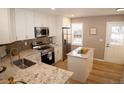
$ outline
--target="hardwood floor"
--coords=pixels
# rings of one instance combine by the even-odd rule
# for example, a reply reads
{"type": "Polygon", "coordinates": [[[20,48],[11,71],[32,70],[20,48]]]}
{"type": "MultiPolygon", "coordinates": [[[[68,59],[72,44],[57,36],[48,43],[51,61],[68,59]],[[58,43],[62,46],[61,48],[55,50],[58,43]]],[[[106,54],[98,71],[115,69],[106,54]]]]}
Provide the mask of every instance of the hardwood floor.
{"type": "MultiPolygon", "coordinates": [[[[88,78],[85,83],[86,84],[115,84],[120,83],[120,80],[122,77],[124,69],[124,65],[112,63],[102,61],[94,60],[93,64],[93,68],[89,76],[88,77],[88,78]]],[[[61,61],[55,64],[55,66],[63,69],[67,69],[67,60],[63,61],[61,61]]],[[[71,79],[69,81],[70,84],[81,84],[81,82],[71,79]]]]}

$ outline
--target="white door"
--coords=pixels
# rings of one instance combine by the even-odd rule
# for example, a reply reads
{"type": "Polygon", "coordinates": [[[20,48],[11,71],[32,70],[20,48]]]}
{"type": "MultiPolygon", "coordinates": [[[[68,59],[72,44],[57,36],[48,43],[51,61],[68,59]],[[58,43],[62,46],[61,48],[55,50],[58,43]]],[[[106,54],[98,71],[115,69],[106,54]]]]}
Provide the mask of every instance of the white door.
{"type": "Polygon", "coordinates": [[[105,58],[103,58],[107,61],[115,63],[124,64],[124,22],[108,22],[107,25],[106,41],[105,50],[105,58]]]}

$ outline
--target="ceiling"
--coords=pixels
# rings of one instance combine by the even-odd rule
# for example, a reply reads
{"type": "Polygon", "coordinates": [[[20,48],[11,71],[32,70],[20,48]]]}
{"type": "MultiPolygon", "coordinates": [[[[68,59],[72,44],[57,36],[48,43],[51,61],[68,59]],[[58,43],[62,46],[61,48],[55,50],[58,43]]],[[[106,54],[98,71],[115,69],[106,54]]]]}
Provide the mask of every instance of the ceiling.
{"type": "Polygon", "coordinates": [[[116,8],[56,8],[53,10],[50,8],[40,8],[37,10],[49,13],[56,15],[60,15],[65,16],[71,18],[75,17],[79,17],[94,16],[108,15],[123,14],[124,14],[124,11],[119,11],[121,12],[116,11],[116,8]]]}
{"type": "Polygon", "coordinates": [[[118,15],[116,14],[120,15],[118,14],[124,14],[124,11],[119,11],[121,12],[116,11],[116,8],[56,8],[53,10],[50,8],[38,8],[39,11],[45,12],[56,15],[60,15],[65,16],[71,18],[79,17],[94,16],[109,15],[118,15]]]}

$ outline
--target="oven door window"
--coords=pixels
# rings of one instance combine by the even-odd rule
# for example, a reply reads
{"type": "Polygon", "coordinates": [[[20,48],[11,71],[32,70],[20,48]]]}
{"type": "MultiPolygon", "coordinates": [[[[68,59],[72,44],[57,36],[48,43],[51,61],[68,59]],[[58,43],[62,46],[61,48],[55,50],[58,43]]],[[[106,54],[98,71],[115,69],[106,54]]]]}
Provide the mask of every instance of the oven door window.
{"type": "Polygon", "coordinates": [[[41,32],[42,35],[46,35],[46,29],[42,29],[41,32]]]}

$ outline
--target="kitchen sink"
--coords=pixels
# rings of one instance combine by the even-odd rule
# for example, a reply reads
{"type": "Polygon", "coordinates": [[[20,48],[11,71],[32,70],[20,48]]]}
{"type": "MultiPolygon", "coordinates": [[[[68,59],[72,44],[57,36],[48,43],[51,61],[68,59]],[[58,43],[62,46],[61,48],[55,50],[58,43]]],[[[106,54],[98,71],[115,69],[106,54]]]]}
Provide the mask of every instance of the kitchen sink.
{"type": "Polygon", "coordinates": [[[33,65],[37,64],[33,62],[26,59],[20,59],[15,61],[12,63],[21,69],[25,69],[32,66],[33,65]]]}

